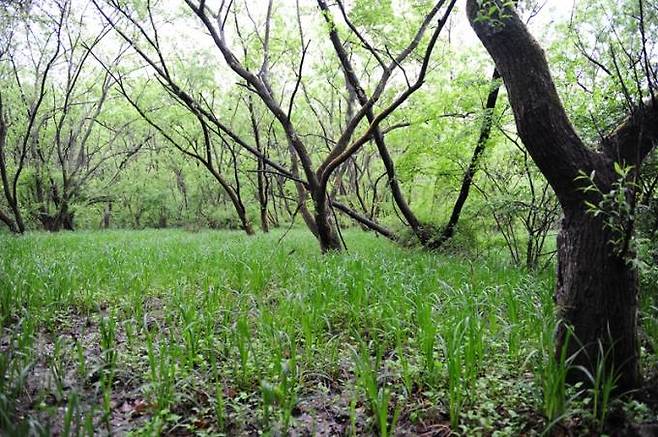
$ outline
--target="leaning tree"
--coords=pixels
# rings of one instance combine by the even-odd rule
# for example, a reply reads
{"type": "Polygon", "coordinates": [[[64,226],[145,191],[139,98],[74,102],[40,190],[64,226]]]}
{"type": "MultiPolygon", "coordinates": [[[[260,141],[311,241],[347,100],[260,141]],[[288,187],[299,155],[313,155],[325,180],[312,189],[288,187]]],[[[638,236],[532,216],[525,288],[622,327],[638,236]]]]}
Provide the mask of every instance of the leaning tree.
{"type": "MultiPolygon", "coordinates": [[[[519,135],[532,158],[555,191],[564,213],[558,238],[558,262],[556,299],[561,322],[557,334],[557,352],[568,342],[569,355],[576,354],[574,364],[591,370],[605,355],[607,368],[619,372],[618,389],[623,390],[637,387],[641,382],[637,325],[638,301],[638,275],[633,263],[629,262],[630,253],[627,242],[619,248],[619,241],[629,241],[603,214],[592,214],[592,207],[597,208],[610,197],[612,190],[623,188],[619,181],[624,168],[638,167],[658,141],[658,110],[651,79],[647,79],[650,98],[637,101],[626,118],[610,133],[602,137],[599,144],[589,145],[577,134],[560,100],[543,51],[518,16],[512,2],[499,0],[467,0],[467,12],[471,25],[494,60],[506,86],[519,135]]],[[[584,373],[573,371],[571,380],[584,379],[584,373]]],[[[632,189],[627,189],[628,202],[632,204],[632,189]]]]}

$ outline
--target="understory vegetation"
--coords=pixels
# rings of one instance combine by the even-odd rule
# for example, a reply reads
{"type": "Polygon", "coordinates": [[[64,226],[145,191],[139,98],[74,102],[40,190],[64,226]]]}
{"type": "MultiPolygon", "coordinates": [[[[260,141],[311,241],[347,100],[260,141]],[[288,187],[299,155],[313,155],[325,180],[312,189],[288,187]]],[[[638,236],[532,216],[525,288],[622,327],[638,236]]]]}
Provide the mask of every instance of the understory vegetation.
{"type": "MultiPolygon", "coordinates": [[[[0,279],[0,324],[4,327],[0,341],[0,426],[10,435],[42,434],[87,435],[102,433],[145,435],[291,433],[410,435],[487,434],[512,435],[551,432],[633,432],[634,423],[657,421],[655,398],[647,390],[613,400],[610,391],[614,383],[606,373],[596,374],[593,387],[564,384],[570,357],[554,360],[555,313],[552,275],[524,272],[499,255],[504,243],[479,256],[439,255],[401,248],[387,240],[356,230],[345,231],[348,253],[321,255],[306,230],[295,229],[248,237],[240,232],[167,230],[84,232],[57,234],[33,233],[20,238],[1,236],[0,279]]],[[[656,302],[645,296],[642,303],[643,361],[651,379],[658,359],[658,314],[656,302]]]]}

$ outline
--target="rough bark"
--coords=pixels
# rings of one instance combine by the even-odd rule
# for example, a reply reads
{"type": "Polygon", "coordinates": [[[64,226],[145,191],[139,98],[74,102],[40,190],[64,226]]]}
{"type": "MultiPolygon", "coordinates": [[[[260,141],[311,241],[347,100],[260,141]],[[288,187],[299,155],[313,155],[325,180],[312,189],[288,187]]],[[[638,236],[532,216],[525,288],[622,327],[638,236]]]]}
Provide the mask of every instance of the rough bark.
{"type": "MultiPolygon", "coordinates": [[[[565,215],[558,239],[558,272],[556,298],[561,323],[557,333],[557,351],[561,349],[568,329],[572,330],[575,338],[569,342],[569,354],[577,354],[574,363],[592,371],[598,360],[603,358],[599,353],[599,343],[607,356],[606,365],[620,374],[617,389],[621,391],[638,387],[641,381],[637,335],[638,288],[636,271],[624,256],[620,256],[611,243],[613,234],[601,221],[588,214],[585,201],[599,201],[590,194],[584,193],[577,177],[582,170],[588,174],[595,170],[597,186],[604,193],[610,190],[615,179],[614,162],[639,164],[653,146],[658,136],[658,108],[652,103],[642,105],[609,136],[602,141],[600,153],[586,147],[573,128],[560,101],[543,52],[512,7],[499,0],[467,0],[467,12],[471,25],[494,60],[506,86],[520,137],[532,158],[555,191],[565,215]],[[493,7],[493,16],[487,16],[493,7]]],[[[570,374],[570,381],[587,381],[584,372],[575,371],[570,374]]]]}
{"type": "MultiPolygon", "coordinates": [[[[638,279],[636,271],[629,266],[626,260],[616,255],[611,249],[610,240],[615,237],[602,223],[583,210],[568,209],[565,214],[558,237],[558,266],[556,296],[560,318],[573,328],[575,339],[570,340],[570,353],[584,347],[574,363],[591,370],[599,358],[599,340],[606,351],[613,347],[612,364],[620,372],[619,389],[624,390],[637,387],[641,380],[639,361],[639,343],[637,329],[638,299],[638,279]]],[[[557,343],[559,348],[564,343],[568,328],[562,324],[557,331],[557,343]]],[[[583,372],[575,371],[571,376],[572,381],[585,380],[583,372]]]]}

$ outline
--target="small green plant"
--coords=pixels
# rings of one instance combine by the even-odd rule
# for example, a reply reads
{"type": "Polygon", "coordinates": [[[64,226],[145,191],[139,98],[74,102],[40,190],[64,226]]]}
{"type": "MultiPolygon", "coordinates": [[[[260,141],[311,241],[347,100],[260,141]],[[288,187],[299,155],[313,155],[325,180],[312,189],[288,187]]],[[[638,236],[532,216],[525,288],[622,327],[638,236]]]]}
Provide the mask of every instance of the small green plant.
{"type": "Polygon", "coordinates": [[[514,293],[512,289],[508,289],[504,294],[505,301],[506,319],[508,324],[507,329],[507,345],[509,357],[512,362],[518,362],[521,352],[521,334],[520,330],[521,320],[518,298],[514,293]]]}
{"type": "Polygon", "coordinates": [[[270,426],[271,416],[275,406],[279,407],[281,414],[282,432],[287,434],[292,418],[292,412],[297,402],[297,364],[296,351],[293,346],[289,351],[290,359],[284,359],[284,353],[285,345],[289,345],[294,344],[286,340],[287,336],[282,333],[279,337],[279,347],[274,348],[272,360],[273,376],[272,381],[262,380],[260,386],[263,399],[264,413],[266,423],[268,427],[270,426]]]}
{"type": "Polygon", "coordinates": [[[605,191],[598,186],[595,180],[596,175],[594,171],[590,174],[581,171],[575,181],[582,181],[584,187],[580,189],[585,193],[589,193],[598,198],[598,202],[589,200],[585,201],[588,213],[595,217],[601,217],[605,226],[613,233],[610,243],[613,247],[616,254],[632,263],[637,262],[635,256],[627,256],[634,253],[632,249],[633,239],[633,230],[635,221],[636,197],[639,187],[636,180],[636,173],[633,166],[624,166],[614,162],[614,170],[617,176],[610,189],[605,191]]]}
{"type": "Polygon", "coordinates": [[[350,429],[349,433],[352,437],[357,435],[357,413],[356,411],[358,399],[357,398],[358,396],[356,390],[355,390],[351,398],[349,406],[350,429]]]}
{"type": "Polygon", "coordinates": [[[75,429],[79,428],[80,415],[78,410],[79,408],[79,400],[77,394],[73,393],[69,396],[67,403],[66,409],[64,417],[63,427],[61,435],[65,437],[72,435],[74,427],[73,426],[75,420],[75,429]]]}
{"type": "Polygon", "coordinates": [[[78,376],[83,383],[86,383],[89,375],[86,358],[84,353],[84,349],[79,339],[75,343],[75,353],[77,364],[77,372],[78,376]]]}
{"type": "Polygon", "coordinates": [[[620,375],[615,371],[613,363],[610,363],[612,346],[606,352],[600,339],[598,345],[599,350],[598,359],[592,373],[587,369],[581,366],[577,366],[587,377],[592,386],[588,390],[592,399],[592,416],[597,432],[601,433],[606,423],[610,401],[620,375]]]}
{"type": "Polygon", "coordinates": [[[571,330],[567,330],[561,347],[558,355],[554,356],[555,346],[552,329],[544,329],[541,335],[541,350],[542,354],[539,361],[537,369],[542,389],[542,408],[548,422],[545,432],[548,432],[567,415],[567,408],[569,400],[567,396],[567,386],[566,381],[568,373],[572,370],[571,364],[576,355],[568,356],[568,348],[572,335],[571,330]]]}
{"type": "MultiPolygon", "coordinates": [[[[404,249],[349,228],[344,233],[350,248],[350,255],[320,256],[305,232],[292,231],[275,251],[271,246],[281,233],[242,238],[229,232],[139,231],[83,232],[54,235],[33,233],[17,239],[0,236],[0,243],[10,256],[0,256],[0,291],[16,289],[10,299],[21,307],[9,307],[0,343],[0,425],[5,433],[23,435],[40,428],[35,417],[61,409],[59,426],[67,420],[71,435],[93,435],[94,431],[108,433],[106,419],[129,414],[146,422],[142,428],[129,430],[139,436],[186,432],[202,435],[229,433],[314,433],[305,418],[317,413],[313,400],[325,398],[336,408],[344,407],[346,434],[396,434],[403,413],[405,426],[423,421],[442,402],[449,404],[455,431],[468,435],[493,433],[502,422],[506,433],[516,434],[529,425],[516,406],[543,402],[541,377],[528,380],[525,376],[536,355],[520,363],[512,359],[518,346],[553,354],[554,305],[551,285],[537,273],[517,269],[497,257],[470,262],[458,256],[404,249]],[[17,413],[16,407],[34,381],[29,377],[44,355],[36,346],[50,340],[47,351],[54,351],[57,335],[62,336],[56,374],[67,374],[67,385],[57,406],[40,403],[42,410],[17,413]],[[76,341],[64,342],[63,326],[81,328],[76,341]],[[40,293],[52,283],[63,289],[56,294],[40,293]],[[333,404],[334,393],[346,393],[346,403],[333,404]],[[57,275],[75,275],[75,280],[57,280],[57,275]],[[144,307],[138,312],[130,309],[138,303],[144,307]],[[48,311],[57,306],[71,311],[48,311]],[[298,410],[305,419],[293,420],[298,410]],[[47,299],[61,299],[55,306],[47,299]],[[545,330],[545,344],[538,342],[545,330]],[[67,262],[78,268],[65,269],[67,262]]],[[[643,302],[643,316],[650,316],[652,301],[643,302]]],[[[54,384],[41,389],[55,392],[54,384]]]]}
{"type": "Polygon", "coordinates": [[[102,389],[103,421],[107,429],[111,434],[111,400],[112,390],[118,354],[116,347],[116,320],[113,314],[107,317],[102,317],[99,322],[99,328],[101,355],[103,360],[103,365],[101,372],[100,384],[102,389]]]}
{"type": "Polygon", "coordinates": [[[400,366],[400,371],[402,380],[405,390],[406,394],[408,395],[412,394],[414,381],[411,366],[409,360],[402,349],[402,347],[399,343],[396,349],[396,354],[398,358],[398,362],[400,366]]]}
{"type": "Polygon", "coordinates": [[[461,319],[447,334],[444,339],[448,381],[449,407],[449,413],[451,428],[457,431],[459,423],[465,395],[464,355],[463,350],[464,339],[466,332],[465,321],[461,319]]]}
{"type": "Polygon", "coordinates": [[[52,378],[55,385],[57,399],[60,400],[64,399],[65,381],[65,377],[63,343],[62,337],[57,337],[55,340],[52,355],[50,361],[50,369],[52,378]]]}
{"type": "Polygon", "coordinates": [[[238,350],[239,356],[239,363],[240,367],[238,372],[244,385],[248,383],[249,367],[249,358],[251,346],[251,335],[249,327],[248,320],[245,316],[240,315],[236,323],[234,338],[233,339],[238,350]]]}
{"type": "Polygon", "coordinates": [[[147,331],[146,340],[148,363],[149,361],[150,389],[155,400],[155,404],[157,412],[167,411],[173,403],[176,373],[176,367],[172,360],[172,351],[169,343],[165,345],[161,345],[157,351],[154,341],[154,337],[152,333],[147,331]]]}
{"type": "Polygon", "coordinates": [[[371,358],[369,348],[362,342],[359,352],[354,351],[354,358],[356,366],[358,383],[365,393],[371,412],[374,416],[376,425],[380,435],[385,437],[391,434],[395,429],[401,409],[400,405],[395,405],[393,416],[389,419],[389,409],[392,398],[392,393],[390,388],[379,384],[377,378],[382,362],[382,358],[381,347],[377,344],[375,347],[375,354],[374,359],[371,358]]]}
{"type": "Polygon", "coordinates": [[[418,330],[417,335],[425,372],[430,382],[435,376],[435,368],[436,360],[434,355],[434,351],[436,343],[437,329],[436,324],[432,316],[432,306],[420,300],[416,304],[416,313],[418,330]]]}

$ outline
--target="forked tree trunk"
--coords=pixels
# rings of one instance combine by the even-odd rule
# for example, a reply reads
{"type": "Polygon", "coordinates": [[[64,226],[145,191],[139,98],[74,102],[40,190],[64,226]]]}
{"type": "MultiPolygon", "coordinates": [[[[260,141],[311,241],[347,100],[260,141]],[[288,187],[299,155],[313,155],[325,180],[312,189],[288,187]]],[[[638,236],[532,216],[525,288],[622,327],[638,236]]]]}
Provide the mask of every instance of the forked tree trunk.
{"type": "Polygon", "coordinates": [[[206,167],[215,178],[228,196],[236,212],[241,223],[241,226],[245,233],[250,236],[255,234],[254,230],[247,214],[246,209],[239,195],[237,190],[233,188],[223,176],[211,165],[204,163],[206,167]]]}
{"type": "MultiPolygon", "coordinates": [[[[494,60],[507,88],[519,135],[532,158],[555,192],[564,211],[564,218],[558,240],[558,271],[556,301],[562,326],[558,329],[556,354],[560,351],[566,337],[566,329],[572,329],[573,337],[569,342],[568,355],[576,354],[576,362],[593,374],[596,364],[604,359],[608,371],[614,370],[619,376],[617,391],[637,388],[641,383],[637,329],[638,291],[637,275],[628,259],[619,255],[612,242],[615,236],[600,220],[587,213],[585,201],[596,203],[599,199],[583,192],[584,184],[577,179],[581,173],[594,174],[601,193],[609,193],[617,176],[614,170],[614,163],[639,166],[642,160],[653,148],[658,137],[658,106],[654,101],[641,105],[610,134],[602,139],[598,152],[588,148],[578,136],[568,118],[558,95],[543,52],[509,3],[502,0],[467,0],[468,17],[476,33],[494,60]]],[[[573,371],[569,379],[589,382],[584,372],[573,371]]]]}
{"type": "MultiPolygon", "coordinates": [[[[383,131],[380,127],[376,127],[373,132],[373,139],[385,168],[391,193],[396,205],[421,244],[428,248],[434,238],[434,233],[431,227],[423,225],[411,209],[404,196],[396,174],[395,164],[386,145],[383,131]]],[[[330,39],[342,66],[348,92],[348,103],[347,124],[352,119],[352,103],[355,98],[361,106],[365,107],[369,100],[354,70],[353,66],[340,38],[330,14],[327,2],[323,0],[318,0],[318,5],[323,12],[325,20],[330,27],[330,39]]],[[[372,107],[367,107],[365,114],[368,122],[372,123],[376,120],[372,107]]]]}

